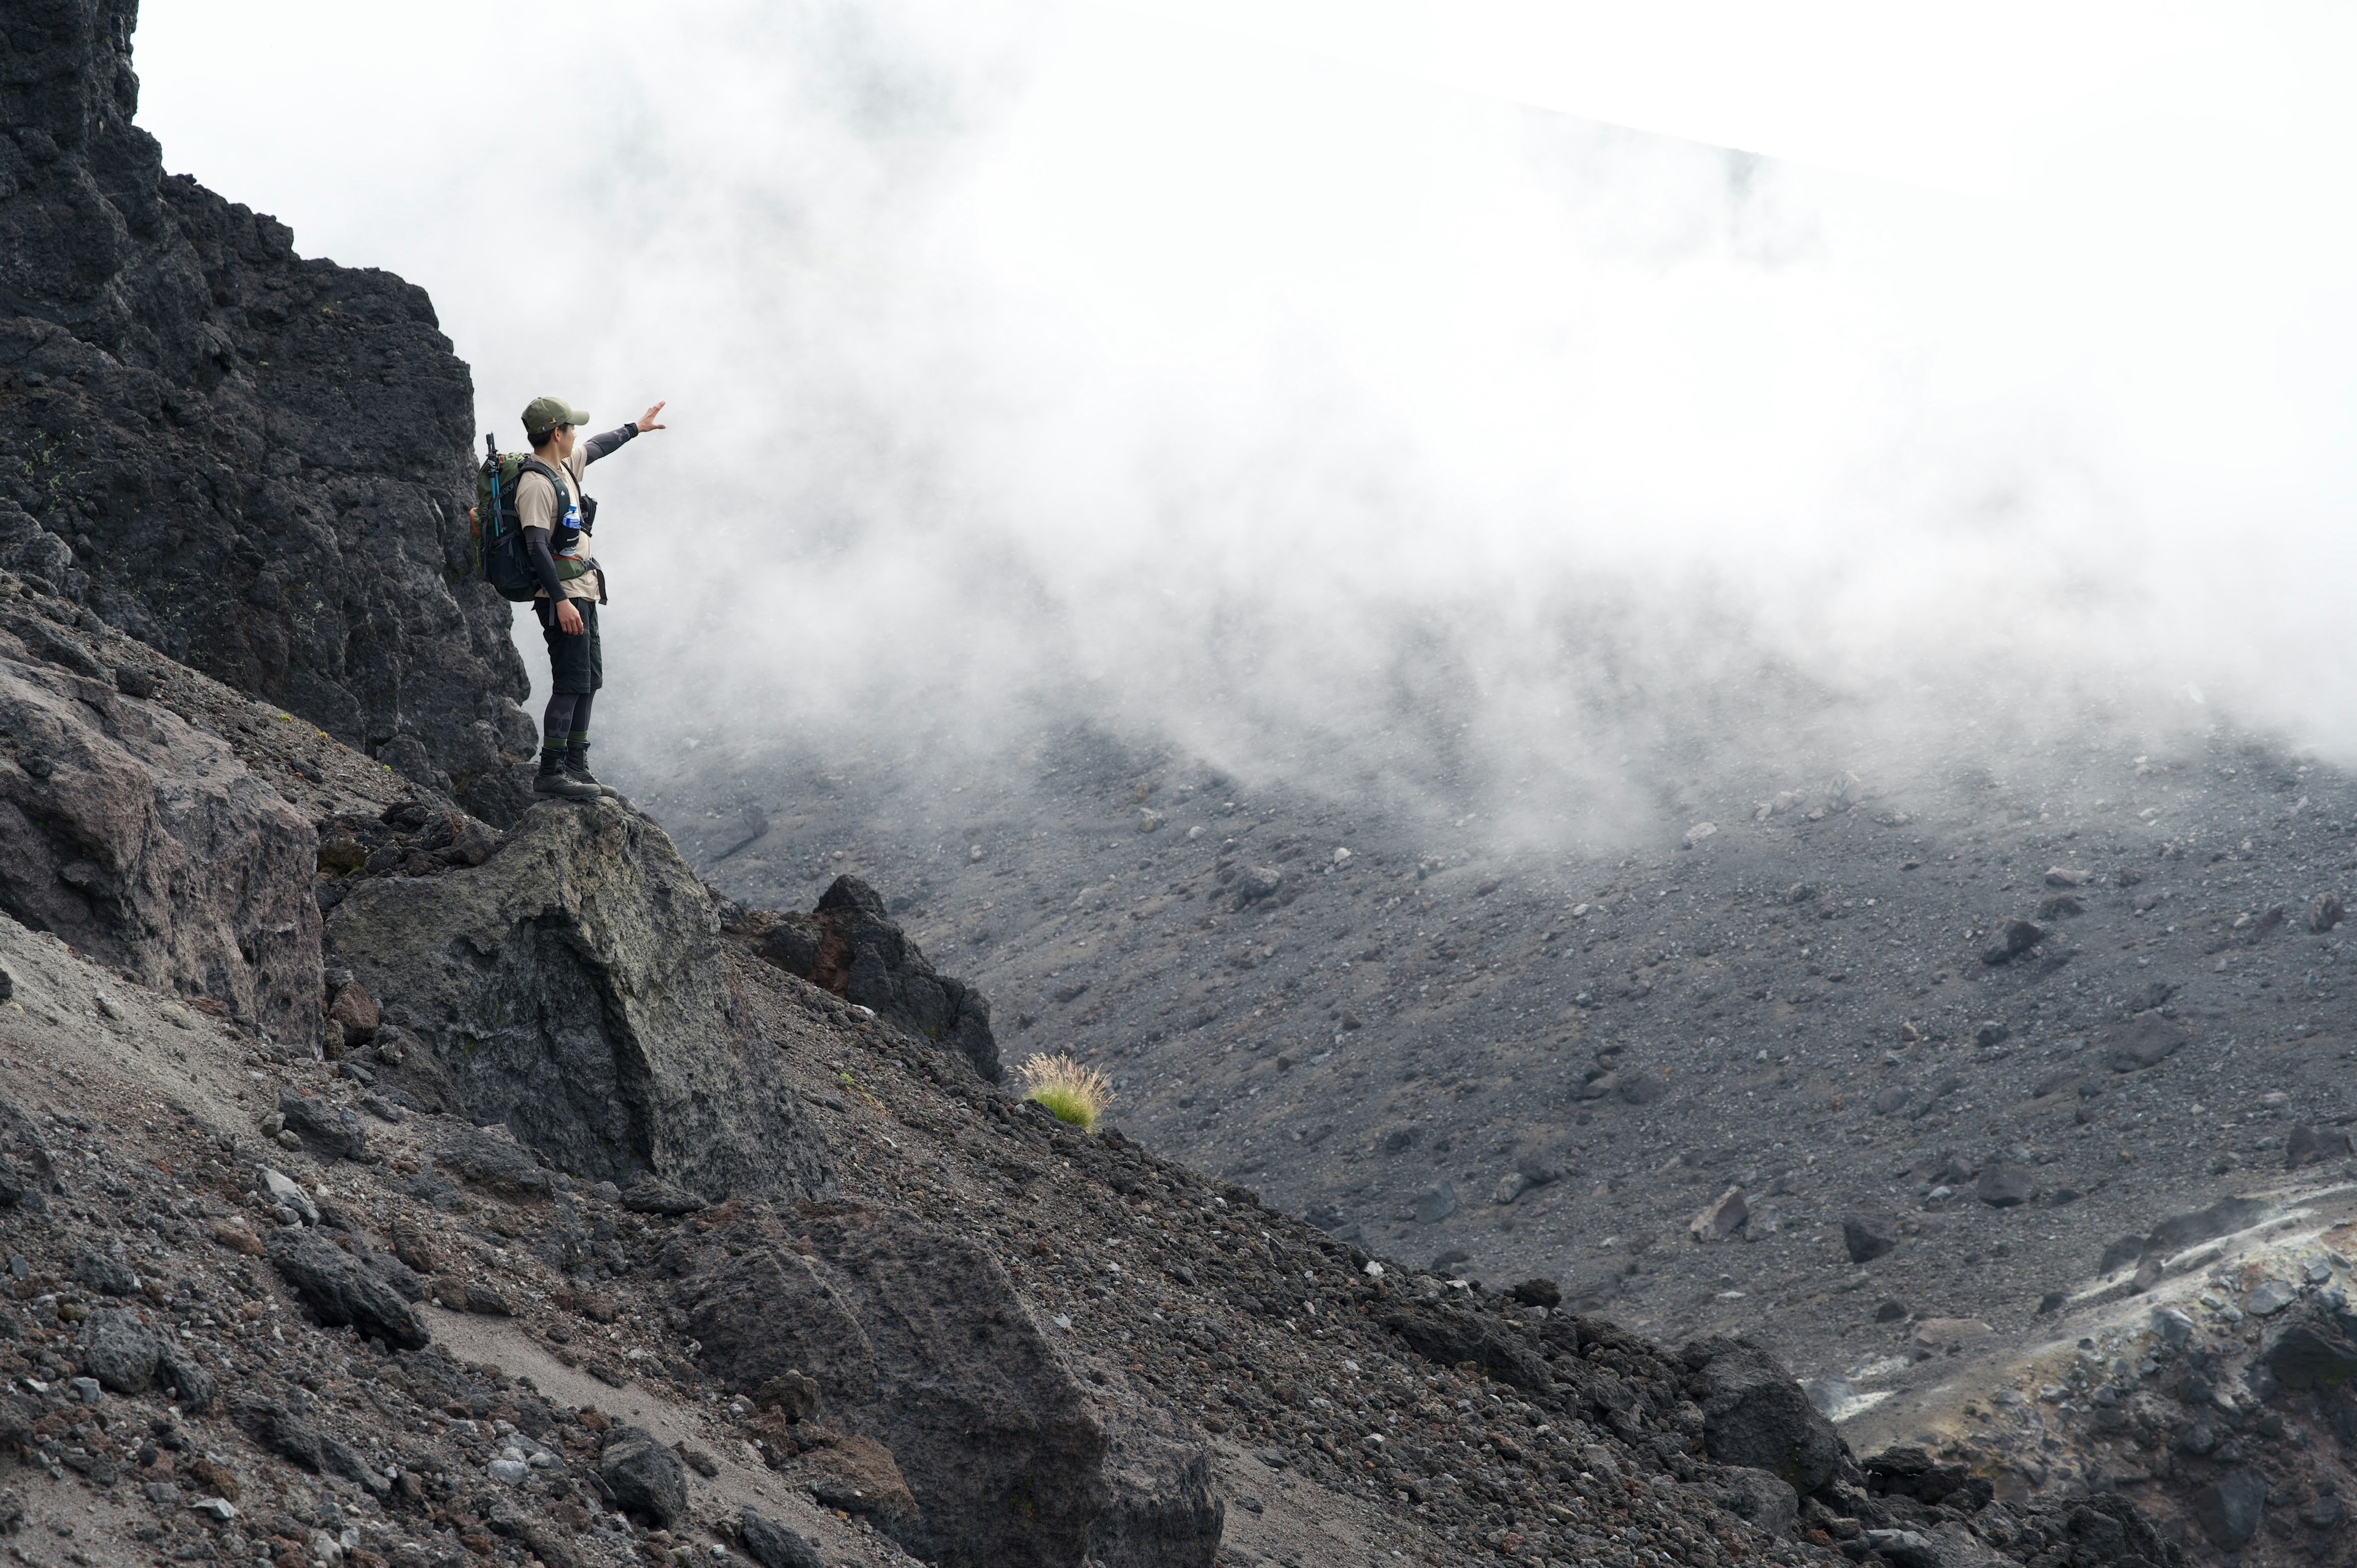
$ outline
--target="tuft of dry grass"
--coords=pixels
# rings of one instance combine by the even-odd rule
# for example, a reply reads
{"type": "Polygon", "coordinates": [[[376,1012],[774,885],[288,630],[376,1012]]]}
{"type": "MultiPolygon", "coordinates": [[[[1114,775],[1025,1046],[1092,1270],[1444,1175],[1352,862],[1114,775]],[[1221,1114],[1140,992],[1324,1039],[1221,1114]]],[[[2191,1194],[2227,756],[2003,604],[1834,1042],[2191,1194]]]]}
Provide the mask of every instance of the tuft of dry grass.
{"type": "Polygon", "coordinates": [[[1115,1096],[1104,1075],[1061,1052],[1053,1056],[1034,1054],[1018,1068],[1028,1085],[1027,1099],[1038,1102],[1061,1122],[1092,1131],[1107,1105],[1115,1096]]]}

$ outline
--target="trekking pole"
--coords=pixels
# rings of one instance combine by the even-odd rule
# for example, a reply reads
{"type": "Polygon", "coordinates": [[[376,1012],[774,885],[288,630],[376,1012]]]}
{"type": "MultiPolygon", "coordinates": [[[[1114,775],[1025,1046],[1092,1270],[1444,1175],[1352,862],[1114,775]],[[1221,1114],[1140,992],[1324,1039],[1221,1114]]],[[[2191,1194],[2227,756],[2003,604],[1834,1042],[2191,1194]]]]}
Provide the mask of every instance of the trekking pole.
{"type": "Polygon", "coordinates": [[[494,433],[487,433],[485,438],[489,467],[490,493],[493,514],[486,535],[496,540],[500,514],[503,506],[500,485],[500,456],[496,448],[494,433]]]}

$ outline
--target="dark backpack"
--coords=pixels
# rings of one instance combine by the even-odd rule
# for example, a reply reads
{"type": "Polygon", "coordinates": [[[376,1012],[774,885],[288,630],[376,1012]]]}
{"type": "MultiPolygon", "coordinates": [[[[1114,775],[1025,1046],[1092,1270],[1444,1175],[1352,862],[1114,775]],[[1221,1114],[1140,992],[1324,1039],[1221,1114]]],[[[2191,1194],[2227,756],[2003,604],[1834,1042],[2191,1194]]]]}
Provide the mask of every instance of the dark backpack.
{"type": "MultiPolygon", "coordinates": [[[[523,543],[523,525],[516,517],[516,488],[527,474],[539,474],[555,486],[560,515],[569,509],[574,489],[557,470],[525,453],[502,453],[490,436],[483,436],[483,465],[474,471],[474,510],[467,514],[483,578],[505,598],[524,605],[540,596],[540,574],[533,570],[533,555],[523,543]]],[[[576,535],[573,528],[555,528],[548,550],[568,550],[576,535]]],[[[555,564],[560,581],[587,572],[586,562],[562,559],[555,564]]],[[[582,522],[595,515],[589,499],[582,494],[582,522]]]]}

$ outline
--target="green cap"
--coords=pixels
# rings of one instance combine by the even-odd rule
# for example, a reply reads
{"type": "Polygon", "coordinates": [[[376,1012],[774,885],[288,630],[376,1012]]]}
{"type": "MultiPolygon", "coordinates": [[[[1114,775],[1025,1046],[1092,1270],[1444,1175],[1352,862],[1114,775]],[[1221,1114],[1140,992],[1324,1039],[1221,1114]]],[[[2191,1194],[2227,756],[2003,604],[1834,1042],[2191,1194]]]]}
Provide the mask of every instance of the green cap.
{"type": "Polygon", "coordinates": [[[549,396],[535,398],[523,411],[522,421],[528,436],[539,437],[559,425],[584,425],[591,417],[585,412],[572,408],[565,399],[549,396]]]}

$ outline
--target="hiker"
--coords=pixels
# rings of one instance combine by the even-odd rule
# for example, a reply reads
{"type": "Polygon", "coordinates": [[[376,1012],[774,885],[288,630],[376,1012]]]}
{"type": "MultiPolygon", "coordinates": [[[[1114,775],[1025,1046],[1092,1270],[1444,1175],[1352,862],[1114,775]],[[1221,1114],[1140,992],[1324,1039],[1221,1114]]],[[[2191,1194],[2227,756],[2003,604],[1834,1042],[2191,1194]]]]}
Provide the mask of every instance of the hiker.
{"type": "Polygon", "coordinates": [[[590,417],[562,399],[544,396],[532,401],[522,416],[533,455],[515,484],[515,512],[539,587],[533,602],[549,650],[552,690],[544,715],[544,743],[533,789],[540,793],[581,799],[620,794],[597,781],[587,765],[587,734],[595,693],[602,685],[602,656],[597,612],[605,599],[604,576],[591,551],[596,503],[581,490],[583,469],[640,435],[665,427],[656,420],[665,404],[660,401],[632,423],[582,441],[576,430],[590,417]]]}

